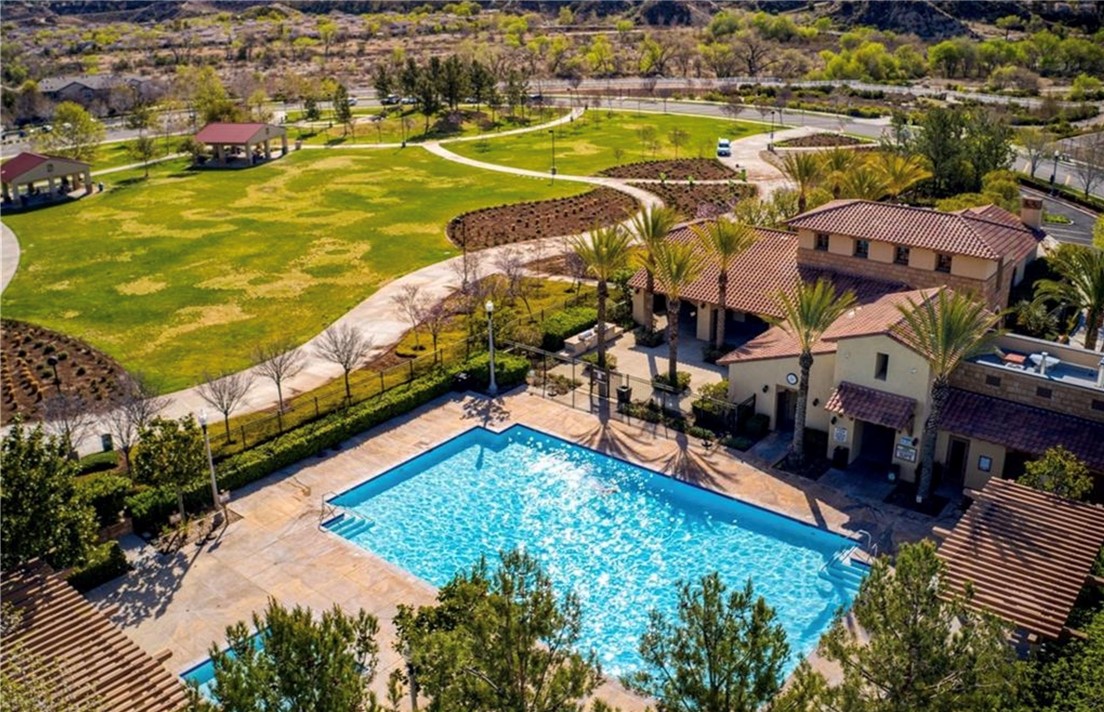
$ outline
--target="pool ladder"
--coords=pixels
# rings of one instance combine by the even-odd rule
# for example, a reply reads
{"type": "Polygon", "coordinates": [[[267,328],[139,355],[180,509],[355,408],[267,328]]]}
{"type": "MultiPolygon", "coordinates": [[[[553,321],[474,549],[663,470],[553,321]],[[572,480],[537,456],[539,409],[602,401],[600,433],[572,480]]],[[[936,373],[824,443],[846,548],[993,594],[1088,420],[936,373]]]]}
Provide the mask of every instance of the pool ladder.
{"type": "Polygon", "coordinates": [[[319,529],[323,528],[324,523],[336,516],[339,512],[338,508],[327,500],[337,493],[329,491],[322,495],[321,500],[321,505],[318,524],[319,529]]]}
{"type": "Polygon", "coordinates": [[[830,559],[823,564],[818,571],[818,574],[823,573],[831,566],[835,563],[844,563],[849,562],[856,551],[862,550],[862,537],[866,538],[867,545],[866,550],[869,556],[873,559],[877,557],[878,547],[877,543],[873,541],[872,535],[867,530],[858,530],[854,533],[860,541],[847,549],[842,549],[835,552],[830,559]]]}

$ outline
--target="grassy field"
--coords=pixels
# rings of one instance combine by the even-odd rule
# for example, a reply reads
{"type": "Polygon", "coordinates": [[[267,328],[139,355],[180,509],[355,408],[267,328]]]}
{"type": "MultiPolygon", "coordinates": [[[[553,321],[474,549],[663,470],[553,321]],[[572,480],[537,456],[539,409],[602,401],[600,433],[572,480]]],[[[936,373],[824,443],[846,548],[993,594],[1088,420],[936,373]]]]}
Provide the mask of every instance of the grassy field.
{"type": "Polygon", "coordinates": [[[4,217],[21,241],[21,268],[0,301],[5,316],[37,323],[82,338],[116,358],[124,367],[151,375],[163,391],[192,385],[203,372],[247,367],[253,345],[283,338],[303,342],[391,279],[456,253],[443,234],[446,221],[463,211],[505,203],[564,196],[587,189],[468,169],[416,149],[368,151],[300,151],[267,165],[239,171],[189,171],[180,160],[154,166],[147,182],[137,170],[103,176],[109,190],[76,202],[4,217]]]}
{"type": "MultiPolygon", "coordinates": [[[[101,144],[98,148],[96,156],[91,162],[93,172],[141,162],[130,153],[135,140],[128,140],[101,144]]],[[[157,151],[156,159],[170,154],[178,152],[179,146],[184,137],[175,135],[165,138],[160,136],[154,137],[157,151]]]]}
{"type": "Polygon", "coordinates": [[[407,120],[405,135],[408,142],[461,137],[521,128],[550,121],[567,113],[568,110],[548,107],[524,117],[520,115],[513,117],[499,113],[492,123],[490,114],[486,112],[465,111],[461,113],[462,121],[454,124],[442,118],[431,120],[427,134],[424,115],[410,109],[401,115],[393,112],[380,121],[370,121],[363,116],[356,122],[352,133],[347,133],[344,127],[338,124],[325,128],[289,127],[289,139],[294,140],[301,137],[305,143],[323,145],[339,145],[343,143],[398,143],[403,140],[404,132],[402,118],[407,120]]]}
{"type": "MultiPolygon", "coordinates": [[[[677,157],[709,157],[714,155],[717,139],[724,136],[733,140],[770,130],[767,126],[723,119],[678,115],[604,111],[590,110],[580,119],[557,127],[555,135],[555,162],[559,173],[578,175],[592,175],[603,169],[625,163],[647,160],[676,158],[676,151],[671,139],[673,130],[677,128],[685,132],[685,138],[677,153],[677,157]]],[[[547,130],[471,142],[450,144],[449,149],[465,156],[488,162],[547,172],[551,167],[553,137],[547,130]]]]}

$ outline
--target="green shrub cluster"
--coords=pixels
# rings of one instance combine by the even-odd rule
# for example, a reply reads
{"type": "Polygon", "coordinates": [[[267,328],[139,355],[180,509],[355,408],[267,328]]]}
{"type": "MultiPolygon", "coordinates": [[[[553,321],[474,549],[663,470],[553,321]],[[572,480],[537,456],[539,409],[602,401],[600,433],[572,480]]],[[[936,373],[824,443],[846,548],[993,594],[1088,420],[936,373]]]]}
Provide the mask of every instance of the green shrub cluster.
{"type": "Polygon", "coordinates": [[[119,465],[119,453],[115,451],[109,451],[91,454],[80,459],[80,474],[82,475],[116,469],[119,465]]]}
{"type": "Polygon", "coordinates": [[[653,382],[658,385],[676,389],[680,393],[688,390],[691,382],[691,375],[689,372],[677,371],[677,383],[672,384],[667,374],[665,373],[656,374],[653,378],[653,382]]]}
{"type": "Polygon", "coordinates": [[[541,348],[547,351],[555,352],[563,349],[565,340],[594,326],[597,322],[597,309],[592,307],[572,307],[561,311],[547,318],[542,325],[543,332],[541,343],[541,348]]]}
{"type": "Polygon", "coordinates": [[[740,436],[728,436],[722,441],[724,445],[742,452],[748,450],[754,445],[754,441],[746,437],[740,436]]]}
{"type": "MultiPolygon", "coordinates": [[[[465,388],[485,390],[489,382],[488,354],[481,354],[449,369],[438,369],[411,382],[405,387],[389,391],[374,399],[331,414],[299,427],[261,445],[226,459],[217,470],[220,490],[235,490],[286,467],[331,448],[356,435],[425,404],[451,390],[459,374],[467,373],[465,388]]],[[[175,492],[159,489],[149,489],[128,497],[126,503],[138,531],[148,530],[167,520],[176,507],[175,492]]],[[[524,382],[529,369],[528,359],[500,353],[496,359],[496,380],[500,388],[509,388],[524,382]]],[[[192,510],[212,504],[209,483],[202,477],[185,490],[185,506],[192,510]]]]}
{"type": "Polygon", "coordinates": [[[74,571],[66,580],[78,591],[83,593],[127,573],[131,568],[122,549],[117,541],[112,540],[99,545],[91,551],[87,563],[74,571]]]}
{"type": "MultiPolygon", "coordinates": [[[[598,355],[597,351],[593,351],[583,355],[580,360],[592,367],[597,367],[598,355]]],[[[617,359],[615,355],[607,352],[606,357],[606,367],[611,370],[616,370],[617,364],[617,359]]]]}
{"type": "Polygon", "coordinates": [[[94,507],[99,528],[115,524],[118,520],[118,515],[125,507],[127,497],[133,487],[131,480],[124,476],[116,474],[101,474],[76,480],[76,488],[79,496],[94,507]]]}

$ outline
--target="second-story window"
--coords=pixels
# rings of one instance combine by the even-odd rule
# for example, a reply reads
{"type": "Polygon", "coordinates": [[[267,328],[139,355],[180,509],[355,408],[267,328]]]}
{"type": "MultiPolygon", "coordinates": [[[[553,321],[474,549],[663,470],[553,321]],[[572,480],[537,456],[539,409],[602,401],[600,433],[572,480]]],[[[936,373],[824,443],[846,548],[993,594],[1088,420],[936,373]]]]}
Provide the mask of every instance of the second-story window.
{"type": "Polygon", "coordinates": [[[875,379],[883,381],[887,379],[889,358],[888,354],[881,353],[877,353],[876,356],[875,379]]]}
{"type": "Polygon", "coordinates": [[[869,241],[860,239],[856,239],[854,242],[854,256],[865,259],[869,256],[869,241]]]}
{"type": "Polygon", "coordinates": [[[952,255],[943,253],[937,253],[936,266],[936,271],[947,273],[951,273],[952,259],[952,255]]]}
{"type": "Polygon", "coordinates": [[[895,248],[894,263],[899,265],[908,266],[910,254],[910,250],[908,247],[898,246],[895,248]]]}
{"type": "Polygon", "coordinates": [[[815,250],[820,251],[828,251],[829,247],[829,233],[815,233],[815,250]]]}

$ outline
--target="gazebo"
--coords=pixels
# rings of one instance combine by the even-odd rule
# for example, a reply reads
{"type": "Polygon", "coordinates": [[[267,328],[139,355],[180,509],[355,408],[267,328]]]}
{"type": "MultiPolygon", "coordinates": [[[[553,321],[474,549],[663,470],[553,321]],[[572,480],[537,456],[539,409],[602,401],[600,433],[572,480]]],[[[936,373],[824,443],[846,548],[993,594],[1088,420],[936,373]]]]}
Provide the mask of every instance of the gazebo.
{"type": "Polygon", "coordinates": [[[1104,541],[1104,507],[1074,501],[994,477],[976,494],[972,505],[945,538],[937,553],[946,563],[948,581],[961,592],[969,581],[974,591],[973,606],[990,612],[1012,624],[1030,642],[1080,634],[1067,626],[1067,619],[1084,585],[1104,585],[1104,580],[1090,575],[1094,561],[1104,541]]]}
{"type": "Polygon", "coordinates": [[[20,207],[26,207],[32,204],[48,202],[66,197],[72,192],[83,187],[85,195],[92,192],[91,167],[89,163],[57,156],[51,156],[30,152],[23,152],[0,165],[0,178],[4,205],[16,204],[20,207]]]}
{"type": "Polygon", "coordinates": [[[265,123],[212,123],[207,125],[196,134],[195,139],[211,148],[214,155],[214,161],[220,166],[243,165],[252,165],[263,159],[268,160],[272,158],[272,141],[278,138],[281,143],[281,156],[288,152],[287,130],[283,127],[265,123]]]}

